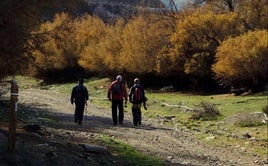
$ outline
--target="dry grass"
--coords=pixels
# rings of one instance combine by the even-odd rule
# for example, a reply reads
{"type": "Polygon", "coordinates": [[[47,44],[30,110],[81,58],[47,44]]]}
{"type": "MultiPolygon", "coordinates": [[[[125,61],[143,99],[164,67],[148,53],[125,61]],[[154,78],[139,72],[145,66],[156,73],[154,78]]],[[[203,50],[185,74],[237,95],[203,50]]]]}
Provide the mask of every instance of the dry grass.
{"type": "Polygon", "coordinates": [[[197,109],[193,110],[193,113],[191,117],[190,118],[190,119],[197,120],[216,120],[219,115],[220,117],[220,113],[218,109],[215,104],[206,102],[201,102],[199,105],[199,109],[197,109]]]}
{"type": "Polygon", "coordinates": [[[232,116],[226,117],[224,120],[225,123],[235,125],[235,126],[246,127],[259,126],[264,125],[264,121],[263,123],[264,118],[263,113],[259,112],[254,112],[256,113],[239,113],[232,116]]]}

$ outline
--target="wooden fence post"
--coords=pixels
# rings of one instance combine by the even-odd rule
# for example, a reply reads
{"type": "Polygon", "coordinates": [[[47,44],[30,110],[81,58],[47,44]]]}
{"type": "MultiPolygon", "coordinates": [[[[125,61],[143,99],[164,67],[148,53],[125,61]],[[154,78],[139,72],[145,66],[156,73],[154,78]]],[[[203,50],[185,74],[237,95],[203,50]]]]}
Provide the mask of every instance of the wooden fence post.
{"type": "Polygon", "coordinates": [[[10,103],[9,120],[9,131],[8,148],[10,152],[15,152],[16,133],[17,119],[16,114],[17,110],[18,96],[18,87],[17,83],[13,80],[11,82],[11,92],[10,103]]]}

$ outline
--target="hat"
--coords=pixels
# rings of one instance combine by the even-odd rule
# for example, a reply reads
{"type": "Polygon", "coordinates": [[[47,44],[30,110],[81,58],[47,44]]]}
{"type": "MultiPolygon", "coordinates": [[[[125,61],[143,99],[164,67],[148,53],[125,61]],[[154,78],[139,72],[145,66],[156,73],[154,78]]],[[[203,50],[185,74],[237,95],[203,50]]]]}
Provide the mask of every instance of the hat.
{"type": "Polygon", "coordinates": [[[119,74],[116,78],[117,81],[121,82],[122,80],[122,76],[120,75],[119,74]]]}
{"type": "Polygon", "coordinates": [[[134,81],[135,84],[139,84],[140,82],[139,78],[135,78],[134,81]]]}

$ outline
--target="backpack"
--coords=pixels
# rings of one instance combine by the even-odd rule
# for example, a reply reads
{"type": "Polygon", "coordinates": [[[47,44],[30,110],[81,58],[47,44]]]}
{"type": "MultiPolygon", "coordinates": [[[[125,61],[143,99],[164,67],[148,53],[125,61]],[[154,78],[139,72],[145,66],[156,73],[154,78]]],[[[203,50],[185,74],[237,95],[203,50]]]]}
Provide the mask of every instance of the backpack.
{"type": "Polygon", "coordinates": [[[75,101],[80,102],[85,101],[86,96],[84,91],[84,87],[80,86],[76,86],[75,89],[75,97],[74,95],[75,101]]]}
{"type": "Polygon", "coordinates": [[[135,102],[142,102],[143,100],[143,94],[141,88],[142,87],[136,86],[132,88],[134,89],[133,90],[132,95],[133,93],[132,97],[132,101],[135,102]]]}
{"type": "Polygon", "coordinates": [[[121,89],[121,84],[119,82],[115,82],[113,85],[113,92],[112,90],[113,94],[121,94],[122,90],[121,89]]]}

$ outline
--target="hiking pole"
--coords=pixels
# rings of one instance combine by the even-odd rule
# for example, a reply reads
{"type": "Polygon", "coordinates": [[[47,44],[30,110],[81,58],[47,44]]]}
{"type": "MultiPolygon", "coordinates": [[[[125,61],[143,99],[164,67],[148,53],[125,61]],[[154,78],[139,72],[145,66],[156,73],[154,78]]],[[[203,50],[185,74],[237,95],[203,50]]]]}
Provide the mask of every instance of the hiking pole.
{"type": "Polygon", "coordinates": [[[84,110],[85,114],[85,120],[87,120],[87,103],[86,101],[84,110]]]}

